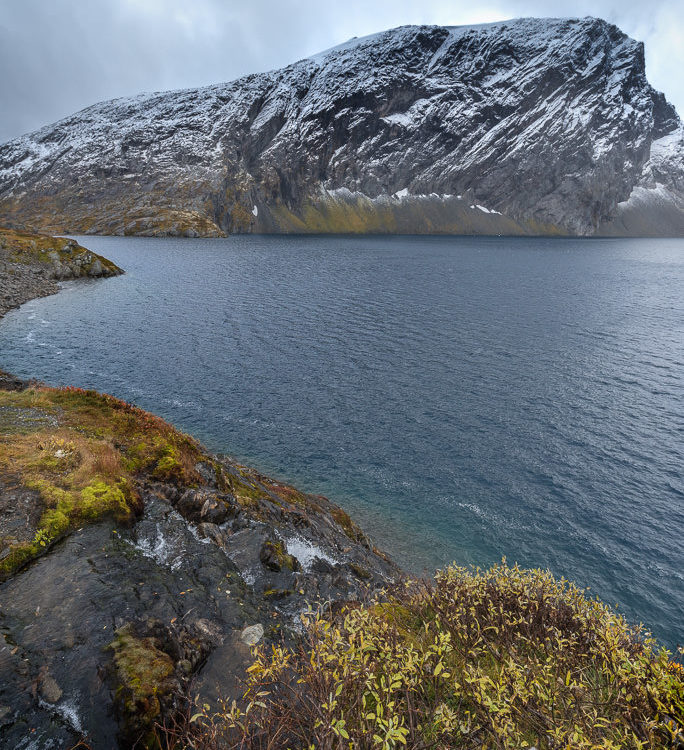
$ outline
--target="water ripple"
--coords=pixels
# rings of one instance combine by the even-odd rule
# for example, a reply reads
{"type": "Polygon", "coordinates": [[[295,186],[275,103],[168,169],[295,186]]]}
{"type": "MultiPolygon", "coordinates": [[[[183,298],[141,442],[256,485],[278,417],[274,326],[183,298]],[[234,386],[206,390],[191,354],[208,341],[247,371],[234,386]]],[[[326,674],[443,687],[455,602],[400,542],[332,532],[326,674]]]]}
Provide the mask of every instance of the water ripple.
{"type": "Polygon", "coordinates": [[[452,561],[488,565],[504,556],[528,566],[543,566],[587,586],[635,620],[646,622],[670,647],[684,640],[684,486],[682,474],[684,447],[684,242],[677,240],[576,240],[394,237],[322,238],[243,237],[212,241],[87,237],[83,242],[128,269],[126,276],[100,282],[68,285],[59,296],[37,300],[7,316],[0,326],[0,364],[20,375],[109,391],[163,415],[211,446],[346,505],[396,559],[417,571],[452,561]]]}

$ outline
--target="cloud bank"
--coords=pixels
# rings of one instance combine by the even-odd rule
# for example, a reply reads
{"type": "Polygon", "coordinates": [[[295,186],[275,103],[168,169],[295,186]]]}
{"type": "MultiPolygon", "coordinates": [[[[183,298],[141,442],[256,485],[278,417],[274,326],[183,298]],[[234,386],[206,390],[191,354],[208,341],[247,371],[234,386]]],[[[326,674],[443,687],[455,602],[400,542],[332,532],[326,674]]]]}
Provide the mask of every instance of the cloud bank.
{"type": "MultiPolygon", "coordinates": [[[[311,0],[254,0],[250,3],[227,0],[61,0],[0,0],[0,142],[43,126],[98,101],[136,93],[199,86],[233,79],[244,74],[277,68],[349,39],[399,25],[417,23],[457,25],[501,20],[514,17],[550,15],[547,0],[493,0],[476,6],[464,0],[422,0],[420,4],[406,0],[347,0],[343,3],[327,4],[311,0]]],[[[684,3],[659,0],[651,2],[596,0],[592,2],[555,0],[552,16],[599,16],[614,23],[630,35],[646,43],[647,72],[650,82],[684,113],[684,3]]]]}

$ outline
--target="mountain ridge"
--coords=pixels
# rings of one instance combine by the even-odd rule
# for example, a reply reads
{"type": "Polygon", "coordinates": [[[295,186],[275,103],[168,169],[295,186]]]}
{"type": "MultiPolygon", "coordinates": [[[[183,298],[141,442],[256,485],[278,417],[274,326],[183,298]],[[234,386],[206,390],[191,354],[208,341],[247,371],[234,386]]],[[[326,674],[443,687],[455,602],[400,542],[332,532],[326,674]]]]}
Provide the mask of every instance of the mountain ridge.
{"type": "Polygon", "coordinates": [[[245,76],[228,83],[118,99],[96,104],[54,124],[0,146],[0,216],[50,231],[87,233],[216,236],[238,232],[399,232],[414,233],[622,235],[656,234],[684,236],[684,130],[675,109],[646,80],[643,45],[601,19],[521,19],[471,26],[404,26],[352,40],[277,70],[245,76]]]}

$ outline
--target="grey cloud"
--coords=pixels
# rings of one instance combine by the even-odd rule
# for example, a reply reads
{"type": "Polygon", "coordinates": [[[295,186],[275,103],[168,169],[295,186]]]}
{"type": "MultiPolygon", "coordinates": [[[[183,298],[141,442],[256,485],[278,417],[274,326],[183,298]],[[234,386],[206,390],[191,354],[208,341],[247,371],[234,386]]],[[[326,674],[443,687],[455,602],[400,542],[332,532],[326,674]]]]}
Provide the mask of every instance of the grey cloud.
{"type": "Polygon", "coordinates": [[[619,25],[625,32],[646,42],[647,70],[650,81],[684,112],[684,3],[596,0],[592,1],[490,0],[476,5],[465,0],[375,0],[348,0],[330,5],[316,0],[254,0],[250,3],[221,0],[0,0],[0,142],[37,128],[100,100],[150,91],[203,85],[232,79],[240,75],[282,66],[350,38],[407,23],[459,24],[535,15],[599,15],[619,25]]]}

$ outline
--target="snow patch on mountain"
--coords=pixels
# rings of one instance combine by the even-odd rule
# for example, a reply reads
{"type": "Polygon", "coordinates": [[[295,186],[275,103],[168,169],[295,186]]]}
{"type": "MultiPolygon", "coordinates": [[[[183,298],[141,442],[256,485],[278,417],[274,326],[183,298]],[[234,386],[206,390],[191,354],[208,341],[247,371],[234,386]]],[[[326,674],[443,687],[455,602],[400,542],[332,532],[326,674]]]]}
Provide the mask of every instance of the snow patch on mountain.
{"type": "MultiPolygon", "coordinates": [[[[364,220],[362,196],[385,206],[386,231],[418,221],[434,231],[458,231],[462,208],[490,216],[509,216],[521,231],[555,231],[589,235],[615,218],[637,187],[652,191],[660,184],[678,200],[684,186],[684,138],[677,113],[646,80],[643,47],[611,24],[594,18],[525,19],[468,26],[406,26],[354,39],[283,68],[200,89],[145,94],[96,104],[63,120],[0,146],[0,215],[55,230],[168,232],[305,231],[310,201],[328,200],[341,211],[344,203],[362,201],[355,210],[317,216],[316,231],[344,231],[345,222],[364,220]],[[448,204],[448,209],[433,210],[434,201],[448,204]]],[[[463,225],[464,231],[484,231],[477,225],[463,225]]]]}

